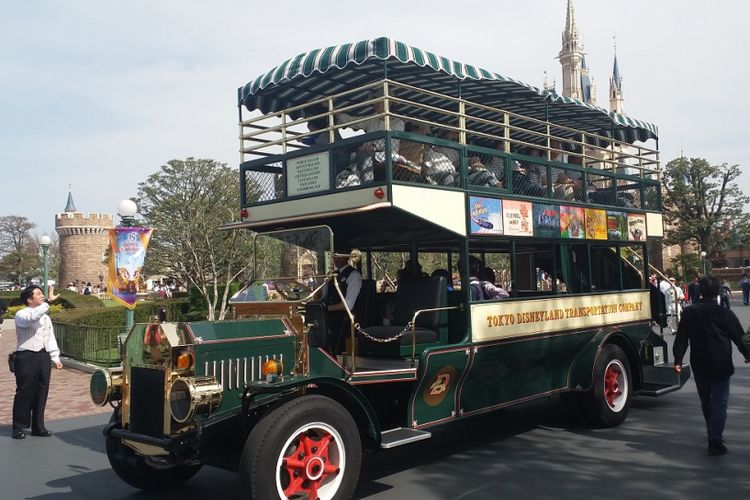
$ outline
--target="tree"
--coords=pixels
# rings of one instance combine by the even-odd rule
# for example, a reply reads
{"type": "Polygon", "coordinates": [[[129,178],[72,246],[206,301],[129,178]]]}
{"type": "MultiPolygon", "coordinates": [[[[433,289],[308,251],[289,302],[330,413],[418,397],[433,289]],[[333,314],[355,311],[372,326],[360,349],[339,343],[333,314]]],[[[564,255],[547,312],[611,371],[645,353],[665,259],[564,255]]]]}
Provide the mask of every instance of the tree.
{"type": "Polygon", "coordinates": [[[241,230],[219,231],[218,227],[236,219],[239,213],[239,185],[237,172],[226,165],[209,159],[196,159],[191,157],[184,160],[171,160],[139,185],[138,198],[139,211],[149,226],[155,228],[147,259],[147,269],[158,273],[177,276],[195,285],[206,302],[209,320],[225,318],[230,284],[247,271],[252,262],[252,244],[249,231],[241,230]]]}
{"type": "Polygon", "coordinates": [[[711,255],[718,253],[727,248],[745,235],[750,221],[750,214],[745,212],[744,206],[750,202],[750,197],[744,195],[735,181],[741,173],[739,165],[710,165],[707,160],[699,158],[678,158],[667,163],[664,171],[663,180],[666,196],[664,204],[666,228],[665,244],[680,244],[687,241],[693,241],[699,244],[701,249],[711,255]]]}
{"type": "Polygon", "coordinates": [[[38,246],[30,231],[36,226],[28,218],[18,215],[10,215],[8,216],[0,216],[0,254],[2,258],[1,264],[3,272],[19,283],[24,283],[28,272],[39,262],[38,255],[38,246]]]}

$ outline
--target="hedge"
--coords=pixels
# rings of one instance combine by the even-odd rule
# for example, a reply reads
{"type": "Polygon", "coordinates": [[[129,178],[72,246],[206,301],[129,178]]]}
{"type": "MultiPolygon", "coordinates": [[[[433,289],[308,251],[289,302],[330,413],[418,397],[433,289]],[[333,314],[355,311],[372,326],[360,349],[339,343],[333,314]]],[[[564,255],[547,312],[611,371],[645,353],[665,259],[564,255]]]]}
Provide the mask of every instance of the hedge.
{"type": "MultiPolygon", "coordinates": [[[[53,321],[63,323],[102,327],[107,327],[125,324],[125,309],[122,305],[113,307],[105,307],[94,309],[74,309],[64,310],[52,316],[53,321]]],[[[137,303],[133,320],[137,323],[147,323],[151,316],[158,313],[161,308],[165,309],[168,321],[188,321],[189,301],[185,299],[165,299],[154,301],[142,301],[137,303]]]]}
{"type": "MultiPolygon", "coordinates": [[[[60,298],[54,303],[60,305],[65,309],[80,308],[96,308],[105,307],[101,300],[93,295],[83,295],[67,290],[62,290],[57,293],[60,298]]],[[[20,291],[0,292],[0,297],[9,307],[14,306],[21,306],[26,305],[21,302],[20,295],[20,291]]]]}

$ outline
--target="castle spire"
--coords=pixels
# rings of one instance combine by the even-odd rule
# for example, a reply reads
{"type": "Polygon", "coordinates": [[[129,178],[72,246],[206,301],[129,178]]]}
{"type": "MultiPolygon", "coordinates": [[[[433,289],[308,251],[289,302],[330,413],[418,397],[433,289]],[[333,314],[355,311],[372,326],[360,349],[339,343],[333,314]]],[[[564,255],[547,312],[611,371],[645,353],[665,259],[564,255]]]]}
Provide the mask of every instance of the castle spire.
{"type": "Polygon", "coordinates": [[[576,31],[575,24],[575,15],[572,0],[568,0],[567,5],[567,12],[565,30],[568,33],[572,33],[576,31]]]}
{"type": "Polygon", "coordinates": [[[610,101],[610,111],[620,114],[624,114],[624,98],[622,88],[622,79],[620,73],[616,50],[616,40],[613,36],[614,44],[614,53],[613,72],[610,81],[609,99],[610,101]]]}
{"type": "Polygon", "coordinates": [[[583,42],[575,24],[574,9],[572,0],[568,0],[565,28],[562,34],[562,47],[558,56],[562,69],[563,85],[562,94],[571,97],[591,103],[589,89],[587,87],[589,82],[582,82],[582,75],[588,80],[587,68],[583,68],[584,60],[583,42]]]}
{"type": "Polygon", "coordinates": [[[69,190],[66,207],[65,206],[64,212],[69,213],[75,212],[77,211],[73,201],[72,193],[71,189],[71,185],[69,185],[69,190]]]}

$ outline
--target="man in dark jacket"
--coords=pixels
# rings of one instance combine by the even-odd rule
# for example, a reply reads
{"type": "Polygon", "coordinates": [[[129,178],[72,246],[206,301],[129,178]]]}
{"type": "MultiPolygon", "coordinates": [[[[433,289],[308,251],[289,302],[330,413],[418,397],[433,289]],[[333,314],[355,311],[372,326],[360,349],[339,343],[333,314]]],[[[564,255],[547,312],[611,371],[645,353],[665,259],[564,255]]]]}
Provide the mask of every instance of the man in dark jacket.
{"type": "Polygon", "coordinates": [[[742,341],[743,329],[737,317],[732,311],[717,304],[716,299],[719,292],[719,281],[715,278],[708,276],[701,279],[699,285],[702,298],[696,305],[685,309],[679,324],[673,350],[675,370],[680,371],[685,353],[689,343],[691,348],[690,362],[694,375],[708,434],[708,453],[712,455],[724,455],[727,451],[722,436],[726,421],[730,378],[734,373],[734,366],[732,360],[732,341],[736,345],[745,358],[745,363],[750,363],[750,353],[742,341]]]}

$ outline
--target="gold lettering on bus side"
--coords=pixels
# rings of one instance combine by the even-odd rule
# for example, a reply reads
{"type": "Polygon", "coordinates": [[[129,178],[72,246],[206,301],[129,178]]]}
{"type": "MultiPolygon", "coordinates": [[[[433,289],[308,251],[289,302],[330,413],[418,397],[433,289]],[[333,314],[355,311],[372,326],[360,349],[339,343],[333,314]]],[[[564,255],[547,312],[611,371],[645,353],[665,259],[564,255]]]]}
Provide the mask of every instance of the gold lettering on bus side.
{"type": "Polygon", "coordinates": [[[515,319],[513,314],[501,314],[499,315],[488,315],[487,317],[488,327],[490,328],[504,326],[515,325],[515,319]]]}

